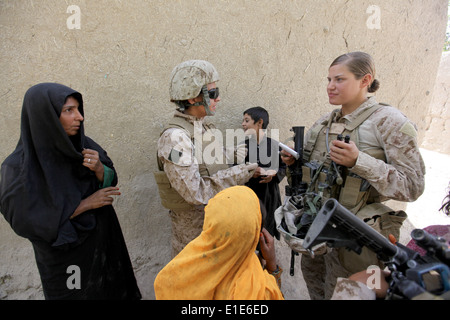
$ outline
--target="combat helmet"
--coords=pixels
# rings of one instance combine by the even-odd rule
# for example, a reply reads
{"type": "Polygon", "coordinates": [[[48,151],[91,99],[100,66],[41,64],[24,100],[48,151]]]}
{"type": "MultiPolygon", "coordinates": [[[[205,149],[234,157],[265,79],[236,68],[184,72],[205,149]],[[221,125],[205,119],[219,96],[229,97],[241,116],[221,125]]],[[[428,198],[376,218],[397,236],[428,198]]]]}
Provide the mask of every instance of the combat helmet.
{"type": "Polygon", "coordinates": [[[213,82],[219,81],[219,75],[216,69],[210,62],[202,60],[190,60],[181,63],[174,68],[171,74],[169,92],[171,101],[177,104],[179,110],[184,112],[185,105],[180,102],[195,98],[203,91],[203,101],[192,105],[204,105],[208,115],[212,115],[214,114],[210,109],[210,99],[207,90],[206,85],[213,82]]]}

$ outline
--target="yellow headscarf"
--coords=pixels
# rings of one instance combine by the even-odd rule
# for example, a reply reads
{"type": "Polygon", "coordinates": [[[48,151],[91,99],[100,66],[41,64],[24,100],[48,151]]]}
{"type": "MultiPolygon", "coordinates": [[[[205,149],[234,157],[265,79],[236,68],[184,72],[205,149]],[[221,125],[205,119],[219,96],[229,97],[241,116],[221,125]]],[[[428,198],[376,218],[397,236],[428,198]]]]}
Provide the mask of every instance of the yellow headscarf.
{"type": "Polygon", "coordinates": [[[275,278],[262,268],[255,251],[260,235],[262,219],[258,197],[250,188],[243,186],[237,186],[223,190],[210,200],[205,208],[205,219],[202,233],[192,241],[171,261],[160,272],[155,279],[154,286],[156,299],[173,300],[250,300],[283,299],[282,294],[276,283],[275,278]]]}

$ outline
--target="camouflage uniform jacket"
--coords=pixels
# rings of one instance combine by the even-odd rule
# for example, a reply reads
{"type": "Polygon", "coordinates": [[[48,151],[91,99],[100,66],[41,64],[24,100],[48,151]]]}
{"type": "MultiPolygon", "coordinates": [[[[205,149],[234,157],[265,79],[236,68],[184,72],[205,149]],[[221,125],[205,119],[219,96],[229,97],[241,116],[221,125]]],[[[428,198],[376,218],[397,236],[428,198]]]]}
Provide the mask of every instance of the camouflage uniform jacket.
{"type": "MultiPolygon", "coordinates": [[[[370,185],[371,204],[376,205],[389,199],[400,201],[414,201],[424,192],[424,184],[425,166],[417,142],[417,132],[414,124],[396,108],[386,105],[379,105],[375,97],[371,97],[350,114],[342,116],[340,110],[335,114],[332,124],[336,123],[335,128],[342,125],[349,127],[358,124],[355,128],[357,135],[355,142],[360,152],[354,166],[348,169],[348,176],[352,173],[367,181],[370,185]],[[363,121],[359,123],[365,114],[369,114],[363,121]]],[[[315,294],[330,297],[332,293],[326,286],[324,295],[319,293],[323,285],[321,280],[322,274],[316,274],[323,269],[329,278],[326,282],[331,283],[338,277],[346,277],[355,272],[363,270],[371,264],[380,264],[374,253],[369,252],[365,255],[358,255],[343,248],[338,248],[332,255],[328,254],[324,257],[326,269],[323,268],[319,259],[312,259],[307,256],[302,256],[302,271],[311,295],[315,294]]],[[[376,206],[368,205],[364,207],[355,207],[355,212],[361,219],[363,214],[374,218],[365,220],[372,227],[381,233],[386,235],[390,233],[397,237],[402,222],[406,217],[402,215],[390,215],[392,209],[382,206],[388,212],[375,210],[376,206]],[[376,219],[377,215],[382,215],[383,219],[376,219]]],[[[317,121],[308,131],[305,136],[305,142],[313,141],[314,134],[328,122],[333,113],[329,113],[317,121]]],[[[312,148],[310,161],[314,160],[319,161],[326,156],[326,151],[321,148],[312,148]]],[[[348,287],[350,291],[356,290],[356,286],[344,282],[343,287],[348,287]]],[[[317,140],[326,140],[319,136],[317,140]]],[[[343,198],[341,193],[337,198],[343,198]]],[[[342,289],[343,293],[347,290],[342,289]]],[[[359,187],[356,192],[360,191],[359,187]]]]}
{"type": "Polygon", "coordinates": [[[375,300],[376,298],[375,292],[366,285],[360,282],[356,281],[350,280],[346,278],[339,277],[336,284],[331,300],[375,300]]]}
{"type": "MultiPolygon", "coordinates": [[[[359,155],[355,165],[349,171],[367,180],[378,192],[382,196],[381,201],[389,199],[401,201],[414,201],[424,192],[424,184],[425,166],[418,147],[416,126],[396,108],[389,106],[382,106],[376,111],[358,127],[359,133],[359,155]],[[364,152],[378,148],[383,149],[387,162],[375,158],[364,152]]],[[[377,104],[375,97],[371,97],[351,114],[343,116],[338,115],[336,121],[342,123],[349,124],[367,109],[377,104]]],[[[330,117],[329,113],[317,121],[314,126],[318,125],[330,117]]],[[[305,136],[305,141],[308,141],[311,128],[305,136]]]]}
{"type": "MultiPolygon", "coordinates": [[[[339,277],[332,296],[330,300],[375,300],[376,296],[375,291],[363,283],[345,278],[339,277]]],[[[449,300],[450,296],[447,292],[440,295],[436,295],[426,291],[413,297],[411,300],[449,300]]]]}
{"type": "MultiPolygon", "coordinates": [[[[192,204],[192,209],[172,210],[170,213],[172,221],[172,246],[175,253],[179,251],[189,242],[201,233],[203,223],[204,207],[212,197],[223,189],[236,185],[243,185],[250,179],[258,165],[256,164],[242,164],[230,167],[226,165],[220,166],[225,169],[216,172],[208,176],[201,176],[198,161],[195,155],[195,147],[190,137],[183,129],[177,128],[169,128],[163,132],[158,141],[158,157],[162,163],[164,170],[171,185],[187,203],[192,204]]],[[[198,119],[192,116],[176,111],[174,117],[180,117],[191,123],[198,122],[203,123],[204,119],[198,119]]],[[[206,125],[196,127],[201,129],[203,135],[206,131],[206,125]]]]}

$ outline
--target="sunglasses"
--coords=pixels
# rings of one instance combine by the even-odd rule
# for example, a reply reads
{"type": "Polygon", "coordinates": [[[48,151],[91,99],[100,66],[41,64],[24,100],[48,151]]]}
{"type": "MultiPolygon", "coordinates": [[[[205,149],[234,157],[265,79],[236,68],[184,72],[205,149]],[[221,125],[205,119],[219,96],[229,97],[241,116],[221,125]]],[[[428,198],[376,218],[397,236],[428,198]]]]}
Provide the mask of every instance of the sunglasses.
{"type": "Polygon", "coordinates": [[[219,88],[217,87],[212,89],[211,89],[207,91],[209,96],[209,98],[214,100],[218,98],[219,96],[219,88]]]}

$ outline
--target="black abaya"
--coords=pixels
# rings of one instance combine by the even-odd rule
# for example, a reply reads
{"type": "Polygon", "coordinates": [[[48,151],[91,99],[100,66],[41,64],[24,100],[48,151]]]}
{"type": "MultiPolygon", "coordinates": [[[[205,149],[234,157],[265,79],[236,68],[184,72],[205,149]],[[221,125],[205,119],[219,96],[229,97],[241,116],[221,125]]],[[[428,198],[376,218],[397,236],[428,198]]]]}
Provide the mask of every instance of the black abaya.
{"type": "Polygon", "coordinates": [[[260,183],[261,178],[252,178],[245,184],[255,192],[263,205],[264,205],[266,213],[266,217],[264,221],[264,226],[272,236],[275,236],[279,241],[279,232],[277,232],[274,214],[276,209],[281,205],[281,196],[279,188],[279,184],[285,176],[286,170],[286,165],[282,161],[279,154],[279,147],[276,141],[266,136],[258,145],[254,138],[248,139],[245,141],[248,152],[245,162],[258,163],[258,166],[267,170],[271,169],[277,171],[277,173],[269,183],[260,183]]]}
{"type": "Polygon", "coordinates": [[[62,108],[67,98],[71,96],[78,100],[80,113],[84,116],[82,98],[81,94],[63,85],[52,83],[43,83],[32,87],[25,93],[21,119],[21,135],[16,149],[1,165],[0,196],[0,211],[16,233],[32,242],[39,271],[46,299],[137,299],[141,298],[119,222],[113,207],[109,205],[82,213],[74,218],[70,218],[82,200],[99,190],[99,182],[94,173],[82,165],[83,157],[81,153],[82,149],[92,149],[98,151],[101,162],[114,171],[115,176],[112,185],[117,185],[117,175],[111,160],[100,146],[84,134],[83,122],[77,135],[68,137],[59,120],[62,108]],[[80,288],[70,286],[70,276],[80,276],[80,288]],[[78,274],[73,273],[71,266],[77,268],[78,274]]]}

